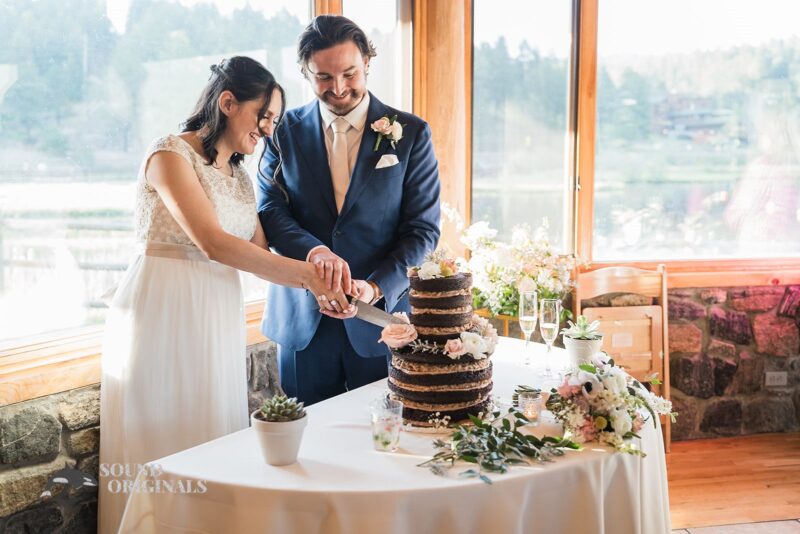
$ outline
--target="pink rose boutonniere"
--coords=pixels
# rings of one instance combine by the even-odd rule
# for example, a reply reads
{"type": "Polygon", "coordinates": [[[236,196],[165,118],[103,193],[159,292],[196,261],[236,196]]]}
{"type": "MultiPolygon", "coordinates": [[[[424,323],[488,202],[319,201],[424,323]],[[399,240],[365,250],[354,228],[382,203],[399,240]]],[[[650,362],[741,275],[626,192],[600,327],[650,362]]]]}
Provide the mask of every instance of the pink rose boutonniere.
{"type": "Polygon", "coordinates": [[[396,148],[396,143],[402,139],[403,131],[403,127],[397,120],[397,114],[390,118],[386,116],[384,116],[378,119],[371,124],[371,129],[379,134],[378,135],[373,151],[378,151],[380,144],[384,138],[389,139],[392,148],[396,148]]]}

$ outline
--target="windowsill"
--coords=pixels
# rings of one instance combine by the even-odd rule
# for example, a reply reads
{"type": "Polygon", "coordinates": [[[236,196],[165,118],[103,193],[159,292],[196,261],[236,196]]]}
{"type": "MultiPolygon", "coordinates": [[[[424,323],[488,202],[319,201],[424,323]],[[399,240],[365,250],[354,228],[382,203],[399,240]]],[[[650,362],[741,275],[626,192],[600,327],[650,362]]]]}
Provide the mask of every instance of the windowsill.
{"type": "MultiPolygon", "coordinates": [[[[102,348],[102,327],[92,327],[77,330],[67,337],[34,342],[0,352],[0,406],[19,402],[100,383],[100,360],[102,348]]],[[[245,305],[245,317],[247,328],[247,346],[267,341],[260,330],[263,301],[255,301],[245,305]]]]}
{"type": "Polygon", "coordinates": [[[800,258],[785,258],[779,259],[714,260],[646,261],[592,262],[586,270],[592,270],[612,266],[629,266],[644,269],[654,269],[660,264],[666,264],[668,279],[668,288],[721,287],[791,285],[800,283],[800,258]]]}

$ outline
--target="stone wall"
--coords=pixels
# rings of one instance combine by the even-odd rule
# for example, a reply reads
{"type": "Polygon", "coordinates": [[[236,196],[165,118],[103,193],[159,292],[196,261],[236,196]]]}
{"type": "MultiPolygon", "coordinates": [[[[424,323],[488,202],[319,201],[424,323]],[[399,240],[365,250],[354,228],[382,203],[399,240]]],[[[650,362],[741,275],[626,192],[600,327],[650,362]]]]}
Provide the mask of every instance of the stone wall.
{"type": "Polygon", "coordinates": [[[800,286],[775,286],[770,287],[676,289],[669,292],[669,331],[670,365],[673,404],[681,416],[673,427],[674,440],[770,432],[797,431],[800,427],[800,339],[798,305],[800,301],[800,286]],[[787,384],[783,386],[766,386],[765,375],[769,371],[783,371],[787,373],[787,384]]]}
{"type": "MultiPolygon", "coordinates": [[[[63,495],[54,489],[52,498],[42,500],[41,495],[53,473],[66,467],[73,468],[90,475],[97,481],[99,466],[99,404],[100,386],[96,385],[80,389],[6,406],[0,408],[0,531],[7,534],[28,533],[90,534],[97,531],[97,488],[85,487],[63,495]]],[[[276,346],[271,341],[248,347],[246,356],[250,411],[254,410],[264,400],[280,390],[277,371],[276,346]]]]}
{"type": "MultiPolygon", "coordinates": [[[[800,301],[800,286],[674,289],[669,291],[669,336],[671,391],[674,408],[679,414],[677,423],[672,425],[672,439],[679,440],[760,433],[796,431],[800,426],[800,339],[798,305],[800,301]],[[766,371],[787,371],[787,386],[767,386],[764,379],[766,371]]],[[[584,301],[583,306],[652,305],[652,299],[637,295],[606,295],[589,301],[584,301]]]]}

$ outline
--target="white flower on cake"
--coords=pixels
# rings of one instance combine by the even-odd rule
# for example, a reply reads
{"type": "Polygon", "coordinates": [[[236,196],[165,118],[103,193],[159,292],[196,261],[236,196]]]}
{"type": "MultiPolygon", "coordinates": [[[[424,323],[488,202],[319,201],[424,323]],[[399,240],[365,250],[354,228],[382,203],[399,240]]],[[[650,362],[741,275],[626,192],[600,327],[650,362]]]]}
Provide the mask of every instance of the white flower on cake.
{"type": "Polygon", "coordinates": [[[473,324],[477,326],[479,335],[483,338],[486,346],[486,351],[489,355],[493,353],[498,341],[498,333],[494,326],[486,319],[477,315],[473,315],[472,320],[473,324]]]}
{"type": "Polygon", "coordinates": [[[418,275],[420,279],[427,280],[441,277],[442,273],[439,264],[429,261],[425,261],[421,266],[418,271],[418,275]]]}
{"type": "Polygon", "coordinates": [[[474,359],[482,359],[487,357],[488,348],[484,339],[478,334],[471,332],[462,332],[460,335],[460,339],[464,349],[468,353],[472,355],[474,359]]]}

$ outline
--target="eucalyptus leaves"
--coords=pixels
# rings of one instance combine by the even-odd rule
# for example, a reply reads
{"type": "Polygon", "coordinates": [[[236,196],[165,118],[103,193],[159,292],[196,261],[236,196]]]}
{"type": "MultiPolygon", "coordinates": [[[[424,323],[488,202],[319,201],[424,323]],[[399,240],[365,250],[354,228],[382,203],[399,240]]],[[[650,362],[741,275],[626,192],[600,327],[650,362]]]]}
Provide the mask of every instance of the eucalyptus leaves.
{"type": "Polygon", "coordinates": [[[431,459],[418,465],[429,468],[436,475],[445,476],[458,460],[476,464],[476,467],[459,473],[459,477],[465,478],[476,477],[488,484],[492,483],[486,473],[506,473],[511,465],[529,464],[529,459],[540,461],[548,461],[554,456],[563,455],[566,449],[579,449],[580,446],[567,439],[548,437],[538,438],[532,435],[523,434],[519,429],[530,421],[522,413],[514,408],[509,408],[507,416],[501,416],[501,411],[495,411],[486,421],[471,415],[472,426],[460,425],[450,436],[449,441],[436,439],[433,446],[439,450],[431,459]]]}

